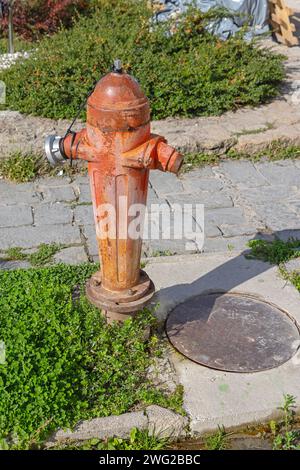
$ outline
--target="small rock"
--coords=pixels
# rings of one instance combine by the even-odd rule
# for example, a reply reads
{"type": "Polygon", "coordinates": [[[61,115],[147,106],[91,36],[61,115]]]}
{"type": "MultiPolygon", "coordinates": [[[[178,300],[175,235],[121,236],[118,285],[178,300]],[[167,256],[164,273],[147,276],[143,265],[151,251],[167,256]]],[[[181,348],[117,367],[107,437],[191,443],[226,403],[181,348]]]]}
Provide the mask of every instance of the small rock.
{"type": "Polygon", "coordinates": [[[74,441],[82,441],[95,438],[97,439],[104,440],[111,437],[128,438],[132,429],[135,428],[142,430],[147,430],[148,421],[147,416],[142,411],[138,412],[126,413],[119,416],[112,416],[101,418],[97,418],[80,422],[77,425],[73,431],[69,430],[59,430],[53,434],[53,436],[47,441],[46,446],[48,448],[53,447],[63,442],[74,441]]]}
{"type": "Polygon", "coordinates": [[[291,260],[286,263],[285,264],[285,269],[286,269],[288,273],[300,273],[300,258],[296,258],[291,260]]]}
{"type": "Polygon", "coordinates": [[[59,252],[54,256],[54,261],[57,263],[63,263],[67,264],[74,265],[86,262],[88,261],[88,259],[84,249],[81,245],[77,247],[72,247],[66,248],[59,252]]]}
{"type": "Polygon", "coordinates": [[[11,270],[22,269],[26,269],[31,267],[30,263],[26,261],[11,261],[0,259],[0,270],[4,270],[6,271],[11,270]]]}
{"type": "Polygon", "coordinates": [[[151,406],[147,407],[146,412],[148,419],[148,432],[153,435],[168,439],[175,440],[182,437],[186,437],[187,435],[188,418],[180,415],[170,410],[156,405],[151,406]]]}

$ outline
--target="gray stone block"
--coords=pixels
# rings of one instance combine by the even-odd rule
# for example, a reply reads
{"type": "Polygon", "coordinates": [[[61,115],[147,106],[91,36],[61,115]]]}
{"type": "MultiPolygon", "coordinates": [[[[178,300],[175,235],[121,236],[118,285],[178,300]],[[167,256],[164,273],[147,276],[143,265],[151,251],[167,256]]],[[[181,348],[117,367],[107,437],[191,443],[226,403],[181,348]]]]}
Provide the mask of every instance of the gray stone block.
{"type": "Polygon", "coordinates": [[[91,191],[89,183],[85,183],[87,184],[76,184],[74,185],[74,189],[78,197],[78,202],[81,203],[91,203],[92,201],[91,191]]]}
{"type": "Polygon", "coordinates": [[[181,180],[175,175],[171,173],[163,172],[157,170],[150,173],[150,181],[151,187],[153,187],[158,196],[162,196],[166,194],[173,193],[178,193],[183,191],[183,186],[181,180]]]}
{"type": "Polygon", "coordinates": [[[194,240],[182,239],[184,240],[157,240],[145,241],[143,245],[143,252],[147,257],[168,255],[180,254],[195,253],[199,251],[198,247],[194,240]]]}
{"type": "Polygon", "coordinates": [[[148,190],[147,200],[147,204],[148,210],[151,210],[151,205],[154,204],[166,204],[167,202],[165,198],[163,197],[159,197],[156,193],[153,188],[149,187],[148,190]]]}
{"type": "Polygon", "coordinates": [[[42,191],[46,188],[52,188],[65,187],[69,185],[71,181],[70,177],[63,176],[61,177],[52,177],[40,179],[37,184],[38,191],[42,191]]]}
{"type": "Polygon", "coordinates": [[[211,210],[206,210],[204,214],[205,220],[205,224],[212,223],[218,226],[225,224],[232,225],[244,225],[248,223],[245,217],[242,209],[238,207],[233,207],[231,208],[222,208],[211,210]]]}
{"type": "Polygon", "coordinates": [[[214,238],[214,237],[218,237],[222,235],[220,228],[213,224],[209,223],[204,223],[204,231],[205,237],[214,238]]]}
{"type": "Polygon", "coordinates": [[[87,262],[89,260],[88,259],[83,246],[79,246],[75,247],[72,247],[66,248],[57,253],[54,257],[54,261],[57,263],[63,263],[67,264],[74,265],[87,262]]]}
{"type": "Polygon", "coordinates": [[[216,176],[214,172],[214,170],[212,166],[206,166],[199,168],[195,168],[191,170],[184,174],[180,178],[182,182],[183,182],[190,179],[214,179],[216,176]]]}
{"type": "Polygon", "coordinates": [[[73,219],[73,212],[70,206],[64,205],[58,202],[51,204],[42,204],[34,208],[34,224],[37,226],[45,225],[62,224],[71,224],[73,219]]]}
{"type": "Polygon", "coordinates": [[[212,194],[208,192],[197,192],[199,193],[188,194],[184,193],[180,194],[167,195],[167,199],[172,207],[176,204],[181,204],[179,205],[188,204],[203,204],[205,209],[228,208],[233,206],[232,200],[230,196],[222,192],[212,194]]]}
{"type": "Polygon", "coordinates": [[[141,411],[139,412],[126,413],[119,416],[112,416],[101,418],[96,418],[78,423],[74,430],[59,430],[46,442],[46,447],[50,448],[60,443],[68,441],[82,441],[95,438],[97,439],[104,440],[112,437],[123,438],[128,438],[132,429],[136,428],[140,430],[147,430],[148,426],[148,417],[141,411]]]}
{"type": "Polygon", "coordinates": [[[266,186],[268,183],[267,179],[259,173],[255,167],[252,162],[242,160],[233,162],[228,160],[221,162],[218,171],[231,181],[238,187],[243,188],[253,188],[257,187],[266,186]]]}
{"type": "Polygon", "coordinates": [[[84,175],[80,175],[76,176],[73,182],[74,185],[77,186],[82,184],[85,185],[89,185],[89,178],[88,174],[84,175]]]}
{"type": "Polygon", "coordinates": [[[96,230],[94,225],[85,225],[83,228],[83,234],[86,239],[86,245],[88,250],[89,256],[94,257],[94,256],[98,257],[98,245],[96,237],[96,230]]]}
{"type": "Polygon", "coordinates": [[[300,229],[300,218],[297,214],[292,205],[288,203],[282,203],[279,201],[274,203],[270,202],[267,204],[258,205],[255,209],[256,213],[260,219],[268,229],[273,231],[290,230],[295,230],[300,229]]]}
{"type": "Polygon", "coordinates": [[[93,209],[92,205],[80,205],[75,207],[74,211],[74,215],[75,221],[78,225],[83,225],[85,224],[90,225],[94,223],[94,216],[93,209]]]}
{"type": "MultiPolygon", "coordinates": [[[[243,235],[253,235],[257,233],[260,229],[257,227],[253,225],[244,225],[236,224],[238,225],[221,224],[219,227],[224,237],[233,237],[243,235]]],[[[209,236],[211,235],[206,235],[209,236]]]]}
{"type": "Polygon", "coordinates": [[[187,193],[197,193],[200,191],[207,191],[211,193],[215,193],[221,191],[224,186],[224,183],[220,180],[215,178],[215,179],[211,178],[211,179],[190,178],[188,174],[187,177],[183,178],[182,181],[184,189],[187,193]]]}
{"type": "Polygon", "coordinates": [[[46,188],[42,191],[43,199],[43,201],[48,203],[49,202],[53,203],[58,202],[72,202],[76,200],[76,196],[72,187],[70,186],[61,186],[63,187],[46,188]]]}
{"type": "Polygon", "coordinates": [[[271,185],[280,185],[293,186],[300,187],[300,169],[295,165],[294,161],[290,160],[289,161],[279,162],[259,162],[255,164],[255,165],[259,171],[271,185]]]}
{"type": "Polygon", "coordinates": [[[166,438],[172,440],[176,440],[183,437],[186,437],[187,435],[188,418],[180,415],[170,410],[156,405],[151,406],[147,407],[146,412],[148,419],[148,430],[149,434],[154,436],[158,436],[162,438],[166,438]]]}
{"type": "Polygon", "coordinates": [[[54,243],[69,244],[81,244],[81,239],[79,229],[70,225],[53,225],[51,226],[41,226],[37,227],[29,226],[25,226],[21,228],[5,228],[1,229],[0,244],[0,250],[6,250],[9,248],[14,247],[29,248],[36,247],[43,243],[48,244],[54,243]]]}
{"type": "Polygon", "coordinates": [[[240,252],[243,251],[248,250],[247,244],[249,240],[254,238],[251,236],[240,236],[238,237],[233,237],[223,238],[225,237],[207,238],[205,239],[204,244],[203,251],[206,253],[221,252],[225,252],[229,253],[232,251],[236,251],[240,252]]]}
{"type": "Polygon", "coordinates": [[[242,189],[240,192],[241,197],[246,201],[256,206],[277,201],[281,203],[283,202],[287,202],[290,200],[294,200],[299,196],[295,188],[284,185],[284,180],[283,182],[283,186],[270,186],[257,188],[253,188],[249,191],[248,189],[242,189]]]}
{"type": "Polygon", "coordinates": [[[300,272],[300,258],[296,258],[291,260],[286,263],[285,264],[285,269],[286,269],[288,273],[293,274],[291,273],[295,273],[299,274],[300,272]]]}
{"type": "Polygon", "coordinates": [[[14,227],[26,225],[31,225],[33,222],[31,207],[29,206],[13,205],[15,206],[0,206],[0,227],[14,227]]]}
{"type": "Polygon", "coordinates": [[[0,270],[8,270],[25,269],[30,268],[30,263],[26,261],[10,261],[2,259],[0,259],[0,270]]]}
{"type": "Polygon", "coordinates": [[[0,205],[21,205],[38,203],[40,201],[40,197],[36,191],[32,183],[17,184],[9,183],[4,181],[0,181],[0,205]]]}

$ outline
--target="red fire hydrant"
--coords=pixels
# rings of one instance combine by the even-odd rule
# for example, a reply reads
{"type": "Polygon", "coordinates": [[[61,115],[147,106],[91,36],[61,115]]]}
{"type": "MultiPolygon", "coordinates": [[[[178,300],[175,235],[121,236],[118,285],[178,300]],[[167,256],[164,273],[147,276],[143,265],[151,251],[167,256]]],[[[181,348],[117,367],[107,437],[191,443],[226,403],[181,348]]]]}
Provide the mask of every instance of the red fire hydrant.
{"type": "Polygon", "coordinates": [[[86,291],[88,299],[105,313],[108,322],[123,321],[143,308],[154,294],[154,285],[146,273],[140,269],[142,242],[142,234],[133,238],[126,229],[133,218],[130,207],[137,204],[141,207],[146,207],[149,172],[150,168],[177,173],[182,165],[183,157],[160,136],[150,133],[150,109],[148,100],[142,91],[137,81],[131,76],[123,72],[120,61],[115,61],[113,71],[104,76],[97,84],[87,103],[87,123],[86,128],[77,133],[69,133],[63,138],[56,136],[49,136],[46,141],[46,153],[49,161],[54,164],[67,159],[80,159],[88,161],[88,165],[101,269],[87,282],[86,291]],[[111,207],[115,215],[107,217],[111,207]]]}

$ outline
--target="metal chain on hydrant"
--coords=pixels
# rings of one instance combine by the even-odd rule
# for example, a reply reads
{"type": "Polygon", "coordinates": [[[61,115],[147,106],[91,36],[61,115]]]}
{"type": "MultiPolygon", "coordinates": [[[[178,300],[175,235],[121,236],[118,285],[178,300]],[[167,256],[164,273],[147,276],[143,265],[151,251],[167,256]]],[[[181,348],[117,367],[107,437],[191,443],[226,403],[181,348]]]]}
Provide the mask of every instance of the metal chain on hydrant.
{"type": "MultiPolygon", "coordinates": [[[[91,96],[94,91],[99,80],[97,80],[91,89],[85,97],[83,101],[80,105],[75,116],[72,121],[65,134],[64,138],[65,138],[70,134],[72,134],[71,146],[71,150],[73,148],[74,140],[75,140],[76,134],[72,129],[80,115],[87,102],[88,98],[91,96]]],[[[72,168],[73,162],[73,150],[71,156],[70,161],[70,165],[72,168]]]]}

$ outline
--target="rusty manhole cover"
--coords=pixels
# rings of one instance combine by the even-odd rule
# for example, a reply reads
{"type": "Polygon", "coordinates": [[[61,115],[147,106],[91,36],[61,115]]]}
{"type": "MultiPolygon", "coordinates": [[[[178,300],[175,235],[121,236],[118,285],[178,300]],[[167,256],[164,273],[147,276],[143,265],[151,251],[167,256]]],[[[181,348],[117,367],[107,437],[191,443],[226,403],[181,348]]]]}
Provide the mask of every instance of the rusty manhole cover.
{"type": "Polygon", "coordinates": [[[219,294],[198,295],[177,306],[170,314],[166,323],[166,331],[172,345],[181,353],[190,359],[198,363],[215,369],[232,372],[256,372],[277,367],[290,359],[298,350],[300,343],[299,331],[292,320],[282,311],[272,305],[246,295],[234,294],[219,294]]]}

